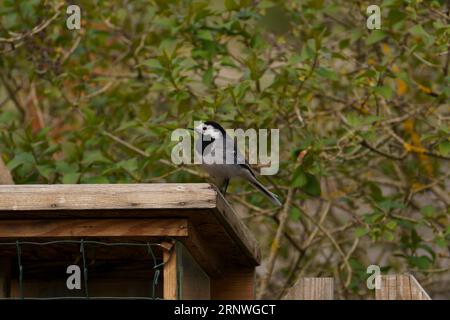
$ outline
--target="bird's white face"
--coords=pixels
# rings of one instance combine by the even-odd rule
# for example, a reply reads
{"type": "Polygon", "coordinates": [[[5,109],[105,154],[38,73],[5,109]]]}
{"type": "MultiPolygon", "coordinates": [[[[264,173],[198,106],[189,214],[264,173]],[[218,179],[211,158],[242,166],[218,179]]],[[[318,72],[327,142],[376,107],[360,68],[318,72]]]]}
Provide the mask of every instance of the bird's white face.
{"type": "Polygon", "coordinates": [[[204,137],[218,139],[222,137],[222,135],[221,131],[215,128],[211,125],[203,124],[205,123],[201,123],[196,127],[195,126],[194,131],[198,133],[199,135],[203,135],[204,137]]]}

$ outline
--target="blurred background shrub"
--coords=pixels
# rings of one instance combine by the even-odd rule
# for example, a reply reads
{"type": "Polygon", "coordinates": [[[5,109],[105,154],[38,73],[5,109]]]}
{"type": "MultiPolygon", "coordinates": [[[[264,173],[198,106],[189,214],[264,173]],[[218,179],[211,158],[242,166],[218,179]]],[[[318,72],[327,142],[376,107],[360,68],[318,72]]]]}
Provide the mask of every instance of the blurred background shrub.
{"type": "Polygon", "coordinates": [[[287,202],[280,212],[246,184],[232,181],[228,198],[260,241],[265,259],[258,273],[259,297],[278,298],[299,276],[334,276],[337,280],[337,296],[341,298],[367,298],[373,295],[365,286],[367,265],[378,264],[384,272],[413,272],[433,298],[449,298],[450,279],[449,168],[450,151],[449,64],[449,10],[447,1],[397,0],[376,1],[381,7],[381,29],[371,31],[366,28],[366,8],[374,1],[316,0],[292,1],[252,1],[248,0],[204,1],[77,1],[81,8],[81,30],[67,30],[66,4],[60,1],[3,0],[0,9],[0,156],[16,183],[100,183],[201,182],[206,178],[195,166],[177,167],[170,164],[170,133],[175,128],[191,126],[194,120],[214,119],[228,128],[280,128],[280,170],[277,175],[262,179],[287,202]]]}

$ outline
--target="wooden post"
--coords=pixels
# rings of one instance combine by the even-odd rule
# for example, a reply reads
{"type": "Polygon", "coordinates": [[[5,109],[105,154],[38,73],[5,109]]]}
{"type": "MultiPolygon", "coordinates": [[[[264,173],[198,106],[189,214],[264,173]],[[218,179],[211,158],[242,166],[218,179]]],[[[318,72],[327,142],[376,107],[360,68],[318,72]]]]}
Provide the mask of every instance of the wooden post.
{"type": "Polygon", "coordinates": [[[58,239],[58,238],[101,237],[121,238],[130,237],[140,238],[169,236],[170,237],[188,237],[188,224],[187,219],[71,219],[69,224],[66,220],[40,219],[42,220],[2,220],[0,224],[0,238],[4,238],[8,239],[15,238],[37,238],[44,237],[58,239]]]}
{"type": "Polygon", "coordinates": [[[317,278],[311,277],[309,278],[301,278],[294,286],[290,288],[286,295],[283,298],[283,300],[334,300],[334,282],[333,278],[329,277],[317,278]]]}
{"type": "Polygon", "coordinates": [[[429,296],[414,277],[414,276],[407,274],[403,275],[381,275],[381,285],[380,289],[375,289],[375,296],[376,300],[432,300],[429,296]]]}
{"type": "Polygon", "coordinates": [[[166,249],[163,252],[163,260],[165,263],[163,269],[163,298],[166,300],[178,300],[178,285],[177,262],[177,254],[176,245],[173,243],[163,243],[162,246],[166,249]]]}

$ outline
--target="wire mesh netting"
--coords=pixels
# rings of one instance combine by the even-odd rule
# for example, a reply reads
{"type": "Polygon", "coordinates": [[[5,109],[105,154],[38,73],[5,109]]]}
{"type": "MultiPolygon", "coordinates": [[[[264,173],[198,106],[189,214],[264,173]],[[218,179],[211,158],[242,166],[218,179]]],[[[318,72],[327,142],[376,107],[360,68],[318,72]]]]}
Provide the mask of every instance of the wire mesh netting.
{"type": "Polygon", "coordinates": [[[28,241],[0,242],[0,255],[9,258],[10,266],[11,280],[9,297],[24,299],[99,299],[129,298],[136,299],[162,299],[162,289],[163,251],[167,250],[161,243],[151,242],[111,242],[81,239],[79,240],[28,241]],[[78,270],[80,274],[78,288],[72,288],[67,284],[72,274],[67,267],[76,266],[70,270],[78,270]]]}

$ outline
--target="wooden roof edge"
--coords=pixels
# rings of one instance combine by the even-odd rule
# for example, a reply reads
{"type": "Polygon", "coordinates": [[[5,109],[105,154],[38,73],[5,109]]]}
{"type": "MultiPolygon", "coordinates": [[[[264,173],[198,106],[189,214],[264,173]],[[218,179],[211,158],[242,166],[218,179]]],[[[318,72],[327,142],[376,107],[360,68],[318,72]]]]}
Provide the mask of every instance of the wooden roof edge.
{"type": "MultiPolygon", "coordinates": [[[[211,210],[217,220],[246,257],[250,265],[259,265],[261,260],[259,246],[254,236],[241,220],[228,202],[215,187],[207,183],[153,183],[149,184],[65,184],[43,185],[0,185],[0,212],[18,212],[23,211],[32,212],[47,211],[45,212],[70,211],[109,210],[139,210],[192,209],[211,210]]],[[[13,219],[18,219],[16,214],[13,219]]]]}
{"type": "Polygon", "coordinates": [[[19,185],[0,185],[0,211],[29,211],[52,210],[70,210],[129,209],[191,209],[214,208],[216,204],[216,192],[210,184],[204,183],[152,183],[150,184],[87,184],[19,185]]]}
{"type": "Polygon", "coordinates": [[[252,265],[260,265],[261,261],[261,253],[259,245],[254,235],[242,221],[228,202],[221,193],[217,191],[216,205],[215,211],[217,212],[216,217],[225,228],[232,238],[236,240],[237,244],[245,254],[246,254],[252,265]]]}

